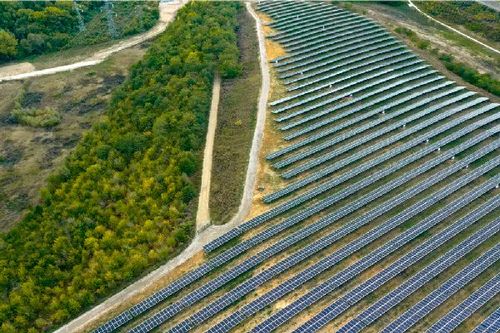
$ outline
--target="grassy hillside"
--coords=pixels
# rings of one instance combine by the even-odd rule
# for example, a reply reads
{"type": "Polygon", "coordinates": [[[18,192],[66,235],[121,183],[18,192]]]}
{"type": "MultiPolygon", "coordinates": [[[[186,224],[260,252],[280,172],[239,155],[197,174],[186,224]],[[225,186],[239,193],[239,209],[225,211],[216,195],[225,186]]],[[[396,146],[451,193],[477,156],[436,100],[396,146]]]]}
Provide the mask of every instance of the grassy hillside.
{"type": "Polygon", "coordinates": [[[157,1],[138,2],[118,1],[111,2],[97,1],[13,1],[11,2],[0,2],[0,63],[5,61],[23,59],[31,56],[48,53],[77,46],[84,46],[120,38],[145,31],[152,27],[156,22],[159,16],[157,1]]]}
{"type": "Polygon", "coordinates": [[[184,7],[164,34],[155,41],[142,61],[133,66],[130,76],[114,94],[104,120],[97,125],[82,139],[59,172],[53,175],[42,193],[42,201],[14,228],[0,237],[0,319],[2,332],[31,332],[48,331],[70,319],[151,267],[169,258],[190,240],[193,222],[192,213],[197,190],[195,185],[206,128],[213,74],[218,69],[225,78],[239,72],[236,32],[238,3],[195,2],[184,7]]]}

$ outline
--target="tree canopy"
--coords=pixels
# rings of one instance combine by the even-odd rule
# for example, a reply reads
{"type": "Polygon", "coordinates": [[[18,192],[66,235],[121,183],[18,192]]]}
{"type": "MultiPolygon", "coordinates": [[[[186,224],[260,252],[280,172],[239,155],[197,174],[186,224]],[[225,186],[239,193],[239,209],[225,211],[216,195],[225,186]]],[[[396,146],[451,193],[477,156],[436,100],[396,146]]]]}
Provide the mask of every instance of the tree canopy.
{"type": "Polygon", "coordinates": [[[56,51],[61,49],[107,41],[118,36],[125,36],[147,30],[154,25],[159,16],[157,2],[124,2],[120,1],[114,2],[112,7],[106,7],[104,1],[12,1],[8,2],[0,2],[0,62],[56,51]],[[117,36],[112,35],[108,28],[108,24],[117,31],[117,36]]]}
{"type": "Polygon", "coordinates": [[[193,182],[199,174],[214,74],[218,69],[224,77],[239,72],[237,40],[236,36],[238,3],[220,2],[194,2],[185,6],[166,30],[152,45],[142,60],[131,68],[130,76],[114,94],[104,120],[93,127],[72,152],[59,172],[53,175],[42,193],[42,200],[23,220],[7,233],[0,235],[0,332],[39,332],[54,329],[141,274],[148,268],[168,259],[186,245],[192,234],[194,219],[192,213],[197,189],[193,182]]]}

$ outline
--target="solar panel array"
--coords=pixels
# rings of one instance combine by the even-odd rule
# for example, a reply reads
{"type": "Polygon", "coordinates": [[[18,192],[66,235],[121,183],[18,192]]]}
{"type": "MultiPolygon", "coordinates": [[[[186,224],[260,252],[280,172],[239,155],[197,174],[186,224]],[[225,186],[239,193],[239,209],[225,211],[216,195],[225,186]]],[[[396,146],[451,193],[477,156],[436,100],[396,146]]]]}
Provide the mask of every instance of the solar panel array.
{"type": "Polygon", "coordinates": [[[488,301],[500,293],[500,274],[497,274],[480,288],[473,293],[461,303],[453,309],[428,329],[427,332],[432,333],[438,333],[450,332],[488,301]]]}
{"type": "MultiPolygon", "coordinates": [[[[402,315],[385,328],[382,332],[402,332],[406,331],[424,317],[458,291],[469,283],[487,268],[500,259],[500,245],[499,244],[474,261],[435,290],[409,309],[402,315]]],[[[422,276],[424,270],[420,272],[420,279],[427,279],[438,274],[437,271],[443,271],[437,269],[439,263],[435,263],[436,267],[430,266],[428,270],[434,275],[428,276],[422,276]]],[[[462,253],[453,248],[452,253],[462,253]]],[[[450,265],[448,257],[445,264],[450,265]]],[[[414,282],[411,283],[419,286],[418,281],[414,282]]],[[[343,332],[352,331],[346,328],[343,332]]],[[[416,289],[414,285],[410,286],[414,290],[416,289]]],[[[359,320],[364,322],[363,317],[359,320]]],[[[500,223],[500,219],[496,220],[500,223]]]]}
{"type": "MultiPolygon", "coordinates": [[[[323,328],[388,283],[411,267],[420,267],[417,272],[367,307],[339,330],[352,333],[374,324],[389,311],[458,261],[468,257],[479,247],[483,248],[500,232],[500,220],[491,216],[499,213],[500,199],[497,188],[500,181],[500,107],[445,79],[375,22],[327,3],[299,1],[266,1],[256,7],[271,18],[269,39],[280,44],[288,53],[271,60],[273,71],[288,93],[268,103],[283,138],[283,145],[265,157],[286,183],[283,187],[263,196],[263,202],[276,204],[207,244],[204,249],[209,256],[205,261],[149,297],[118,315],[94,331],[101,333],[125,329],[131,333],[148,332],[161,327],[175,333],[197,329],[213,332],[228,332],[270,308],[263,320],[244,331],[268,332],[290,323],[293,317],[313,308],[313,314],[305,324],[294,328],[300,332],[310,332],[323,328]],[[468,237],[425,267],[421,262],[462,232],[468,237]],[[359,281],[363,273],[380,265],[396,254],[396,258],[365,281],[359,281]],[[318,310],[317,301],[331,298],[328,306],[318,310]],[[287,300],[280,310],[271,306],[281,299],[287,300]],[[315,280],[315,287],[306,292],[303,287],[315,280]],[[343,286],[353,280],[358,282],[351,290],[343,286]],[[334,290],[344,291],[335,299],[331,299],[334,290]],[[430,238],[422,238],[427,232],[433,232],[430,238]],[[483,222],[480,229],[472,227],[483,222]]],[[[430,311],[493,267],[500,255],[500,247],[496,245],[479,255],[449,280],[429,292],[424,301],[415,304],[385,329],[399,332],[417,324],[430,311]]],[[[482,288],[428,329],[454,327],[464,321],[495,294],[482,288]]],[[[498,310],[476,328],[479,333],[499,325],[498,310]]],[[[496,287],[491,280],[487,286],[496,287]]]]}
{"type": "MultiPolygon", "coordinates": [[[[445,230],[430,239],[398,260],[383,271],[359,286],[351,290],[296,330],[296,332],[308,332],[319,329],[327,323],[337,317],[391,279],[438,248],[443,242],[448,240],[474,223],[485,214],[498,207],[500,198],[496,197],[493,202],[489,203],[445,230]]],[[[414,276],[396,289],[399,293],[393,291],[338,330],[338,332],[358,332],[387,312],[402,300],[445,269],[450,267],[456,262],[500,230],[500,218],[467,239],[419,272],[418,276],[414,276]]],[[[499,260],[500,248],[497,246],[472,263],[459,274],[472,278],[476,276],[494,263],[499,260]]],[[[397,326],[395,332],[404,332],[403,327],[397,326]]],[[[392,327],[383,331],[392,331],[392,327]]],[[[411,315],[417,315],[412,310],[411,315]]],[[[432,303],[428,303],[429,308],[432,303]]]]}

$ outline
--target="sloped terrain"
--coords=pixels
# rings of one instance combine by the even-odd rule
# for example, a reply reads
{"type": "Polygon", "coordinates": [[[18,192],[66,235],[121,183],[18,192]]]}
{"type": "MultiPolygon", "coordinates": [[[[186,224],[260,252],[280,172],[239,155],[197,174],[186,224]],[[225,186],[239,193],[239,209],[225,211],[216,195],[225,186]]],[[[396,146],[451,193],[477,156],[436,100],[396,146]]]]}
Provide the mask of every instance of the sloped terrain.
{"type": "Polygon", "coordinates": [[[484,330],[488,323],[495,323],[500,291],[499,196],[500,106],[446,79],[373,21],[324,2],[261,2],[257,8],[274,21],[268,25],[269,39],[280,44],[288,53],[272,60],[274,73],[287,92],[269,104],[276,126],[284,138],[266,159],[287,183],[277,191],[264,190],[263,201],[271,207],[205,246],[206,261],[164,288],[101,326],[96,332],[205,331],[213,332],[330,331],[438,332],[484,330]]]}

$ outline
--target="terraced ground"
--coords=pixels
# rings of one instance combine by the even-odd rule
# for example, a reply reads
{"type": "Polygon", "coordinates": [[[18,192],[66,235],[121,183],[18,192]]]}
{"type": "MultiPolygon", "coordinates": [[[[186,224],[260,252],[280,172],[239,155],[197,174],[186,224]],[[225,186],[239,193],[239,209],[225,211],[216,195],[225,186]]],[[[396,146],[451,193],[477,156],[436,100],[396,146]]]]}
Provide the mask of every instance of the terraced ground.
{"type": "Polygon", "coordinates": [[[269,103],[277,128],[283,135],[282,144],[266,158],[286,181],[286,186],[263,196],[270,208],[207,245],[205,261],[160,291],[101,326],[96,332],[149,332],[155,330],[174,332],[282,331],[399,332],[490,331],[499,325],[500,285],[500,198],[499,194],[500,170],[500,109],[498,105],[449,81],[416,56],[404,45],[373,21],[324,2],[261,2],[257,8],[274,21],[268,26],[275,32],[267,37],[282,46],[288,54],[273,60],[273,72],[287,93],[269,103]]]}

